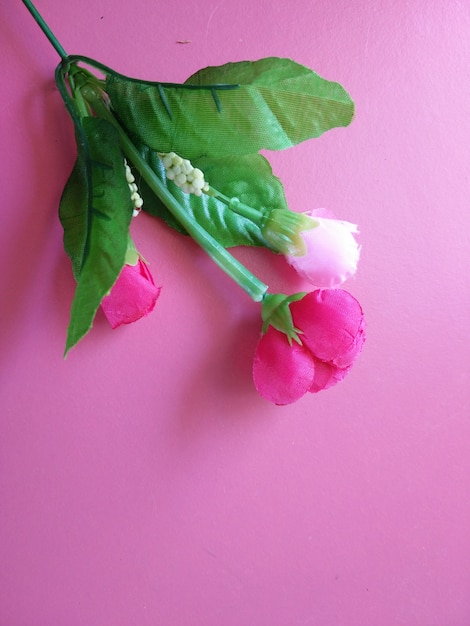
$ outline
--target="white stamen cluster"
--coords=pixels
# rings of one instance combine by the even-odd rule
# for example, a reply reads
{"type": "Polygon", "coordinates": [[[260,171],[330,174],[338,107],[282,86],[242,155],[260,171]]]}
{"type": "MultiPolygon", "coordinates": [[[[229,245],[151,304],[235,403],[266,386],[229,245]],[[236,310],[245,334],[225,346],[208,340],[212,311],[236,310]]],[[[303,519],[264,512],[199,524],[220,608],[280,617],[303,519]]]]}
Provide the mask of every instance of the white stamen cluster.
{"type": "Polygon", "coordinates": [[[143,204],[142,198],[138,192],[138,188],[135,182],[135,178],[126,160],[124,160],[126,180],[128,184],[131,194],[131,199],[134,204],[133,217],[136,217],[140,212],[142,208],[143,204]]]}
{"type": "Polygon", "coordinates": [[[190,161],[181,157],[173,152],[168,153],[158,153],[165,169],[167,179],[171,180],[186,193],[192,193],[197,196],[201,196],[205,192],[209,191],[209,184],[205,181],[203,172],[198,168],[193,167],[190,161]]]}

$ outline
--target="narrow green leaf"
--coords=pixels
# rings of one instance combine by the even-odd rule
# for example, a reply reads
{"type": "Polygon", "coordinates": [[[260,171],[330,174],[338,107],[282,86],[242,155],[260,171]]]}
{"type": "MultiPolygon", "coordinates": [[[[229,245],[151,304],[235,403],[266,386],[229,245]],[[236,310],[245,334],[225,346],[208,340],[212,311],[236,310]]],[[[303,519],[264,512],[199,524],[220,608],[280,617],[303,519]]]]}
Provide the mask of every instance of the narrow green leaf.
{"type": "Polygon", "coordinates": [[[115,112],[126,129],[141,143],[145,143],[156,151],[167,152],[173,151],[191,160],[204,156],[218,158],[230,155],[253,154],[262,149],[281,150],[313,137],[317,137],[333,127],[346,126],[351,122],[355,106],[342,85],[324,79],[308,68],[288,59],[271,57],[255,61],[247,61],[206,68],[191,76],[183,85],[137,81],[112,72],[107,79],[107,89],[115,112]]]}
{"type": "MultiPolygon", "coordinates": [[[[165,170],[157,153],[145,146],[139,148],[143,157],[151,167],[155,173],[166,186],[192,219],[198,223],[224,247],[230,247],[242,245],[253,246],[267,246],[267,243],[263,237],[257,224],[233,212],[223,203],[215,198],[204,194],[198,197],[193,194],[185,194],[173,181],[166,179],[165,170]]],[[[161,201],[154,195],[146,185],[140,185],[140,192],[144,200],[143,209],[147,213],[161,218],[170,226],[184,232],[161,201]]]]}
{"type": "Polygon", "coordinates": [[[59,216],[64,230],[63,237],[65,251],[71,259],[74,278],[78,280],[83,262],[88,232],[88,185],[85,158],[83,152],[79,147],[78,156],[74,168],[67,182],[62,195],[59,208],[59,216]]]}
{"type": "Polygon", "coordinates": [[[125,176],[124,162],[115,128],[103,119],[87,117],[77,124],[78,156],[77,161],[61,198],[59,215],[64,229],[64,246],[71,259],[77,286],[72,306],[66,346],[66,353],[90,330],[97,310],[103,297],[110,291],[124,264],[127,245],[129,224],[132,216],[132,204],[125,176]]]}

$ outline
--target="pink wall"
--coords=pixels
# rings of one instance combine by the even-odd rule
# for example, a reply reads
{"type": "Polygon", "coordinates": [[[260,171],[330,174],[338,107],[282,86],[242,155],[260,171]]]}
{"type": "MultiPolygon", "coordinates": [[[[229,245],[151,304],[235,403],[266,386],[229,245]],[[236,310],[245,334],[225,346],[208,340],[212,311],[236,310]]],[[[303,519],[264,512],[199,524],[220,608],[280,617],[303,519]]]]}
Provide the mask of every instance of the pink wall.
{"type": "MultiPolygon", "coordinates": [[[[470,622],[470,503],[469,267],[470,4],[453,0],[334,0],[154,2],[36,0],[68,51],[94,57],[124,73],[156,80],[181,81],[202,66],[272,55],[288,56],[345,85],[358,105],[353,125],[269,158],[285,185],[290,207],[300,210],[323,206],[360,225],[363,252],[358,276],[345,285],[363,304],[369,321],[366,350],[349,376],[340,386],[281,409],[258,398],[251,381],[251,361],[259,330],[258,308],[192,244],[144,214],[135,221],[133,233],[163,291],[154,313],[136,325],[112,331],[100,314],[90,335],[63,361],[62,354],[74,285],[57,217],[58,200],[75,155],[72,127],[51,79],[58,59],[18,0],[4,0],[0,7],[2,214],[1,226],[0,463],[0,626],[53,626],[467,626],[470,622]]],[[[236,254],[274,286],[300,286],[279,260],[259,251],[241,250],[236,254]]]]}

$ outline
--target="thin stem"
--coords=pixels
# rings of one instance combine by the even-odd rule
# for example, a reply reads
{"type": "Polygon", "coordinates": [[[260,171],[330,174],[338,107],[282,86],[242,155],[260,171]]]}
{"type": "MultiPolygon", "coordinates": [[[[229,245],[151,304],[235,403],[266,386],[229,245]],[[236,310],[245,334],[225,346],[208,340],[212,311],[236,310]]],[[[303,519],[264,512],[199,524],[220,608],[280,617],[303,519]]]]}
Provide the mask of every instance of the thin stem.
{"type": "Polygon", "coordinates": [[[209,187],[208,195],[215,197],[226,205],[233,212],[244,217],[261,226],[262,226],[267,218],[267,214],[255,208],[245,204],[235,197],[229,198],[215,188],[209,187]]]}
{"type": "Polygon", "coordinates": [[[215,239],[197,223],[190,218],[185,210],[168,190],[141,155],[108,108],[92,86],[85,86],[82,91],[83,95],[97,114],[112,123],[118,131],[122,149],[126,156],[139,171],[143,178],[152,190],[196,242],[201,246],[217,265],[235,281],[254,301],[259,302],[263,299],[269,287],[256,277],[236,259],[215,239]]]}
{"type": "Polygon", "coordinates": [[[55,36],[49,27],[30,0],[23,0],[24,4],[35,20],[47,38],[61,58],[62,60],[66,59],[68,55],[55,36]]]}
{"type": "Polygon", "coordinates": [[[85,75],[85,73],[82,69],[77,67],[75,63],[72,63],[67,71],[69,84],[80,115],[83,117],[91,115],[91,109],[81,93],[81,86],[83,85],[83,81],[81,77],[85,75]],[[77,84],[76,77],[79,79],[77,84]]]}

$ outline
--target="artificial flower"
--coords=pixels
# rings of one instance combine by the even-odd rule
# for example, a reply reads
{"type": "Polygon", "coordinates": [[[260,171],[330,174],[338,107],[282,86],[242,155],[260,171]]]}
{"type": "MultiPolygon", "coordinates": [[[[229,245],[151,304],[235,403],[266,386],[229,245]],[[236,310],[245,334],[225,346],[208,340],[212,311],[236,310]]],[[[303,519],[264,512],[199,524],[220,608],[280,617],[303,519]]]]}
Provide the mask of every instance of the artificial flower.
{"type": "Polygon", "coordinates": [[[154,308],[161,288],[156,287],[152,276],[145,262],[139,257],[136,264],[125,264],[116,282],[108,295],[103,298],[101,305],[103,311],[113,329],[123,324],[128,324],[136,321],[148,315],[154,308]]]}
{"type": "Polygon", "coordinates": [[[362,309],[358,301],[347,291],[340,289],[317,290],[295,300],[290,299],[288,306],[292,317],[292,324],[298,332],[295,342],[291,341],[286,333],[270,325],[260,339],[257,346],[253,365],[253,377],[256,388],[262,397],[278,405],[285,405],[296,401],[308,392],[314,393],[331,387],[342,380],[350,370],[354,362],[362,350],[365,339],[365,323],[362,309]]]}
{"type": "Polygon", "coordinates": [[[318,224],[316,228],[305,230],[300,234],[306,246],[306,253],[302,255],[286,255],[287,262],[297,271],[300,276],[319,288],[328,289],[339,287],[344,281],[355,274],[360,254],[360,247],[357,242],[354,235],[358,233],[358,229],[356,225],[349,222],[328,217],[323,209],[317,209],[303,214],[315,220],[318,224]]]}
{"type": "Polygon", "coordinates": [[[255,383],[262,396],[278,404],[288,404],[305,395],[334,385],[346,375],[364,343],[364,319],[359,303],[347,292],[332,289],[355,273],[360,249],[354,237],[358,227],[315,211],[299,214],[288,209],[281,181],[273,173],[261,150],[284,150],[332,129],[350,124],[355,105],[342,86],[289,59],[274,57],[209,67],[196,72],[183,84],[139,80],[127,77],[86,56],[69,56],[30,0],[22,0],[61,59],[55,73],[56,84],[74,124],[77,141],[77,159],[59,204],[66,252],[72,260],[77,289],[72,305],[65,353],[90,330],[99,304],[113,327],[133,322],[152,312],[160,291],[129,237],[129,223],[142,209],[190,236],[255,302],[262,302],[263,333],[256,351],[253,372],[255,383]],[[270,294],[267,286],[228,251],[238,245],[264,246],[284,256],[302,275],[321,289],[310,294],[270,294]]]}

